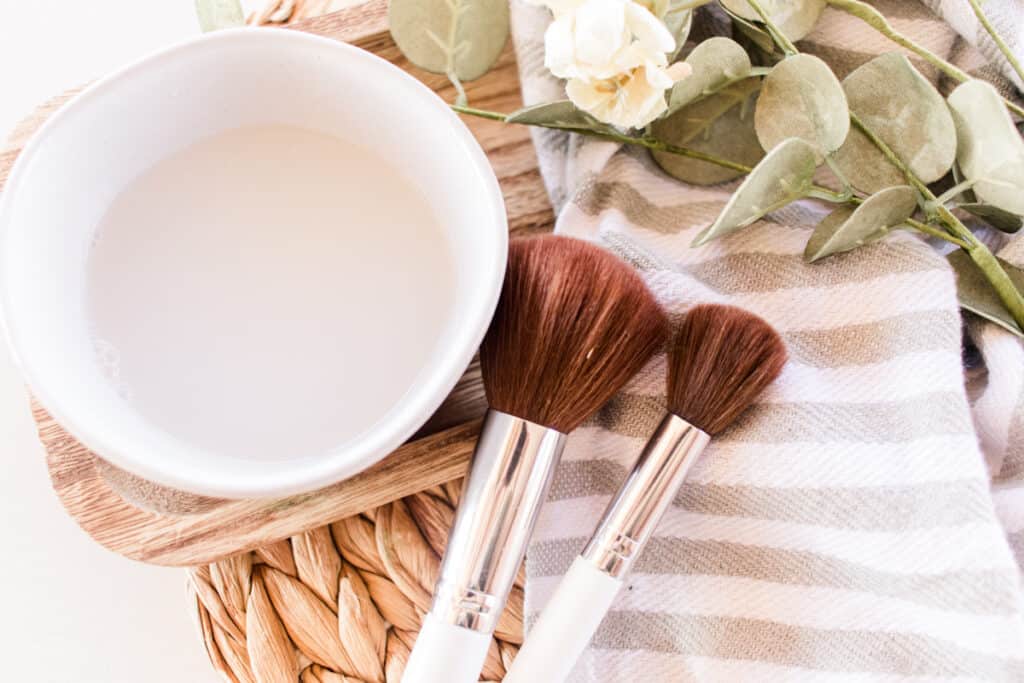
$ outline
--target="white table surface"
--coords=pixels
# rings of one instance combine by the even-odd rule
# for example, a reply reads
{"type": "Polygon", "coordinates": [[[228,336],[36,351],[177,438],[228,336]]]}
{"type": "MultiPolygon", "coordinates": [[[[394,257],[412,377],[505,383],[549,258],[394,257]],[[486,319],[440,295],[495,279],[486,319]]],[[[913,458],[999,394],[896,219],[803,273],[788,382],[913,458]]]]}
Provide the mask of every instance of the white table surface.
{"type": "MultiPolygon", "coordinates": [[[[187,606],[183,570],[147,566],[127,560],[98,546],[68,517],[50,487],[41,447],[36,439],[24,391],[7,349],[0,344],[0,526],[0,644],[0,680],[51,683],[213,683],[219,680],[208,663],[187,606]]],[[[192,0],[0,0],[0,136],[5,134],[38,103],[63,90],[95,78],[154,49],[198,33],[192,0]]],[[[262,1],[250,0],[250,9],[262,1]]]]}

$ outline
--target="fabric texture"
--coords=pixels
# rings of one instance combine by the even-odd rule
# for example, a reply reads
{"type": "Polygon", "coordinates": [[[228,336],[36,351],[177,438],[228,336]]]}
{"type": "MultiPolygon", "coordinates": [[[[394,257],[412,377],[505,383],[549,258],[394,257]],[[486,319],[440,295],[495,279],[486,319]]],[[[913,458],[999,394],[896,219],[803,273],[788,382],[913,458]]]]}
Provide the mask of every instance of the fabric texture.
{"type": "MultiPolygon", "coordinates": [[[[704,188],[684,185],[661,173],[643,150],[536,128],[534,138],[547,187],[558,212],[556,231],[597,241],[634,265],[669,311],[678,315],[697,302],[728,302],[755,311],[780,330],[792,357],[779,380],[739,423],[715,440],[692,471],[572,676],[574,681],[1024,681],[1024,597],[1020,565],[1024,560],[1024,351],[1018,339],[988,323],[973,321],[969,328],[986,366],[973,405],[965,390],[961,322],[952,274],[939,250],[907,233],[809,266],[800,257],[810,231],[827,209],[812,203],[794,204],[737,233],[694,250],[688,244],[719,213],[736,183],[704,188]]],[[[571,436],[527,557],[527,616],[532,622],[583,544],[664,411],[665,360],[660,356],[599,414],[571,436]]],[[[884,0],[874,3],[898,30],[1011,94],[991,47],[964,0],[884,0]]],[[[894,45],[856,19],[828,7],[815,31],[798,46],[829,61],[841,76],[894,45]]],[[[513,0],[513,29],[526,104],[565,98],[561,85],[543,69],[543,37],[548,11],[513,0]]],[[[1024,3],[989,0],[985,9],[1021,52],[1024,3]]],[[[912,61],[945,91],[956,85],[914,56],[912,61]]],[[[1002,256],[1024,266],[1024,241],[1006,244],[1002,256]]],[[[697,22],[714,27],[714,15],[697,22]]]]}

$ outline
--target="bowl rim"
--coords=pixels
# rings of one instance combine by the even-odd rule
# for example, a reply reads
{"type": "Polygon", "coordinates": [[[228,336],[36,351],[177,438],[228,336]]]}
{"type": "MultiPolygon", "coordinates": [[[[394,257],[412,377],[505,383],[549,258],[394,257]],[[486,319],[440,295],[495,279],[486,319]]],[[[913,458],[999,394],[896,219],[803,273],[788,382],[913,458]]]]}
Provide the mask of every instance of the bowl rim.
{"type": "MultiPolygon", "coordinates": [[[[481,224],[495,227],[492,254],[479,253],[477,259],[490,261],[476,269],[488,281],[472,283],[476,294],[464,309],[456,309],[459,320],[449,344],[432,359],[433,369],[414,384],[416,391],[403,397],[396,409],[343,445],[324,452],[280,461],[253,461],[231,458],[247,465],[248,473],[239,465],[233,473],[223,466],[203,473],[192,463],[174,462],[173,453],[187,447],[191,453],[203,450],[165,436],[159,428],[147,431],[147,438],[141,442],[110,434],[117,430],[76,420],[74,406],[81,402],[51,391],[39,378],[29,340],[23,337],[13,314],[11,288],[0,286],[0,319],[9,349],[32,395],[68,433],[105,460],[151,482],[197,494],[234,499],[288,495],[317,489],[351,476],[377,463],[411,437],[443,402],[470,363],[488,327],[500,293],[507,259],[508,227],[503,195],[487,156],[463,121],[427,86],[408,73],[373,53],[337,40],[300,31],[279,28],[243,27],[203,34],[150,53],[106,75],[72,97],[44,122],[19,153],[0,195],[0,259],[11,259],[9,244],[13,206],[26,169],[50,133],[89,106],[94,98],[125,80],[141,76],[149,70],[194,49],[237,41],[274,41],[287,47],[309,45],[336,52],[338,58],[358,62],[360,67],[374,70],[373,77],[389,78],[412,94],[419,93],[414,109],[418,118],[429,114],[450,127],[461,144],[461,151],[479,178],[494,213],[487,219],[481,216],[481,224]],[[148,456],[139,459],[133,452],[145,449],[148,456]],[[278,464],[277,469],[267,469],[267,464],[278,464]]],[[[0,285],[9,283],[8,268],[0,276],[0,285]]]]}

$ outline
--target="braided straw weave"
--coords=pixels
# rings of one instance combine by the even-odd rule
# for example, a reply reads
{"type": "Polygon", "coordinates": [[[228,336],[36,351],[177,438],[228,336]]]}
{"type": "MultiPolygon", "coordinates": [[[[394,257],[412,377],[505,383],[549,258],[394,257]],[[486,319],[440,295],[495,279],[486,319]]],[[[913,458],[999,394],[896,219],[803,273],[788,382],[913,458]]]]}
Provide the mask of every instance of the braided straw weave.
{"type": "MultiPolygon", "coordinates": [[[[195,600],[201,634],[211,663],[227,682],[245,683],[398,683],[425,612],[428,608],[462,481],[454,481],[265,547],[189,571],[189,589],[195,600]]],[[[523,574],[521,570],[506,608],[499,621],[480,680],[500,681],[522,641],[523,574]]]]}

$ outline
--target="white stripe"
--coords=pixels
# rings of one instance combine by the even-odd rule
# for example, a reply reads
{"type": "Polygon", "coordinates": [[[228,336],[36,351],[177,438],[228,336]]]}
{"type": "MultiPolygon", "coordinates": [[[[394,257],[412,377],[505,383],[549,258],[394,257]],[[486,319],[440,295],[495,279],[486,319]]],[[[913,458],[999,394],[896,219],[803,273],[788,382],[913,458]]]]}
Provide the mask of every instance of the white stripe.
{"type": "Polygon", "coordinates": [[[765,392],[759,402],[767,403],[815,402],[820,403],[853,403],[904,400],[942,391],[963,392],[963,382],[960,351],[929,351],[904,354],[879,363],[831,368],[814,367],[794,362],[787,363],[778,379],[765,392]]]}
{"type": "MultiPolygon", "coordinates": [[[[623,232],[630,231],[624,226],[631,226],[633,233],[632,237],[663,258],[668,258],[680,266],[692,266],[729,256],[748,254],[762,254],[799,257],[803,252],[810,235],[806,228],[789,226],[781,223],[766,222],[749,226],[727,236],[710,242],[697,248],[690,246],[692,241],[708,224],[694,220],[689,226],[673,234],[666,234],[638,225],[633,226],[616,210],[608,210],[597,217],[602,230],[616,228],[623,232]],[[611,220],[613,216],[618,220],[611,220]]],[[[893,232],[886,240],[904,243],[917,243],[925,256],[927,247],[911,234],[903,232],[893,232]]],[[[828,265],[808,266],[822,268],[828,265]]]]}
{"type": "MultiPolygon", "coordinates": [[[[689,265],[698,264],[728,255],[759,253],[774,255],[792,256],[801,254],[809,236],[807,229],[789,227],[772,223],[745,230],[742,243],[730,244],[726,251],[715,246],[720,242],[712,242],[700,248],[690,248],[690,243],[706,225],[695,220],[690,226],[670,234],[661,233],[631,222],[617,207],[610,207],[595,215],[587,214],[573,203],[564,208],[560,217],[559,232],[586,238],[604,232],[615,232],[628,234],[631,240],[637,241],[661,258],[666,259],[677,265],[689,265]]],[[[700,200],[687,195],[687,203],[700,200]]]]}
{"type": "MultiPolygon", "coordinates": [[[[903,574],[936,574],[964,570],[1019,570],[1009,551],[1001,527],[994,523],[974,523],[926,529],[910,529],[893,532],[852,530],[791,522],[740,517],[729,517],[686,512],[672,506],[665,514],[655,533],[662,537],[728,542],[762,547],[811,552],[859,564],[877,570],[903,574]]],[[[543,508],[534,537],[535,543],[577,537],[589,538],[611,496],[589,496],[548,502],[543,508]]]]}
{"type": "Polygon", "coordinates": [[[738,683],[776,682],[795,683],[983,683],[983,679],[959,677],[904,676],[874,672],[838,672],[817,670],[750,660],[723,659],[706,656],[636,650],[601,650],[590,648],[583,655],[569,680],[573,683],[598,680],[637,681],[636,672],[643,672],[651,683],[738,683]]]}
{"type": "Polygon", "coordinates": [[[801,330],[823,330],[872,323],[909,313],[939,310],[955,311],[954,285],[952,272],[931,271],[885,275],[868,281],[823,287],[794,288],[783,291],[744,293],[729,297],[714,292],[695,280],[680,273],[659,273],[650,275],[649,282],[663,296],[662,303],[672,310],[681,310],[700,302],[730,303],[747,309],[761,316],[781,332],[801,330]],[[919,296],[915,292],[929,292],[928,296],[919,296]]]}
{"type": "Polygon", "coordinates": [[[728,660],[706,657],[691,657],[688,661],[690,668],[702,683],[734,683],[738,681],[784,681],[791,683],[982,683],[982,679],[958,676],[954,677],[905,676],[875,672],[827,672],[754,661],[728,660]]]}
{"type": "Polygon", "coordinates": [[[1024,531],[1024,482],[1014,487],[1001,487],[993,489],[992,496],[997,515],[1003,524],[1005,531],[1009,534],[1024,531]]]}
{"type": "MultiPolygon", "coordinates": [[[[1024,621],[1020,613],[1009,615],[980,615],[942,610],[901,599],[852,590],[817,586],[797,586],[741,577],[671,574],[648,575],[633,573],[625,581],[629,589],[620,590],[611,609],[684,615],[764,620],[801,628],[908,633],[939,639],[983,654],[1018,658],[1024,656],[1024,621]]],[[[533,604],[545,605],[558,584],[560,577],[535,578],[531,585],[533,604]]]]}
{"type": "MultiPolygon", "coordinates": [[[[787,363],[778,379],[758,399],[758,403],[782,403],[807,402],[832,404],[874,402],[879,400],[898,401],[944,391],[959,392],[963,390],[963,374],[960,348],[945,350],[918,351],[900,354],[880,362],[827,368],[817,367],[791,360],[787,363]]],[[[668,371],[666,356],[660,355],[632,379],[624,389],[629,392],[655,396],[664,396],[668,371]]]]}
{"type": "MultiPolygon", "coordinates": [[[[738,442],[713,442],[687,475],[688,482],[729,486],[788,487],[814,487],[910,486],[918,484],[969,479],[987,480],[987,473],[980,458],[965,457],[976,447],[974,435],[929,436],[905,442],[878,445],[851,441],[826,441],[828,435],[823,433],[821,442],[754,443],[738,442]]],[[[621,435],[593,426],[585,426],[572,433],[562,458],[563,462],[591,460],[609,460],[625,468],[631,467],[643,446],[646,439],[621,435]]],[[[1020,493],[1018,505],[1024,510],[1024,493],[1020,493]]]]}

